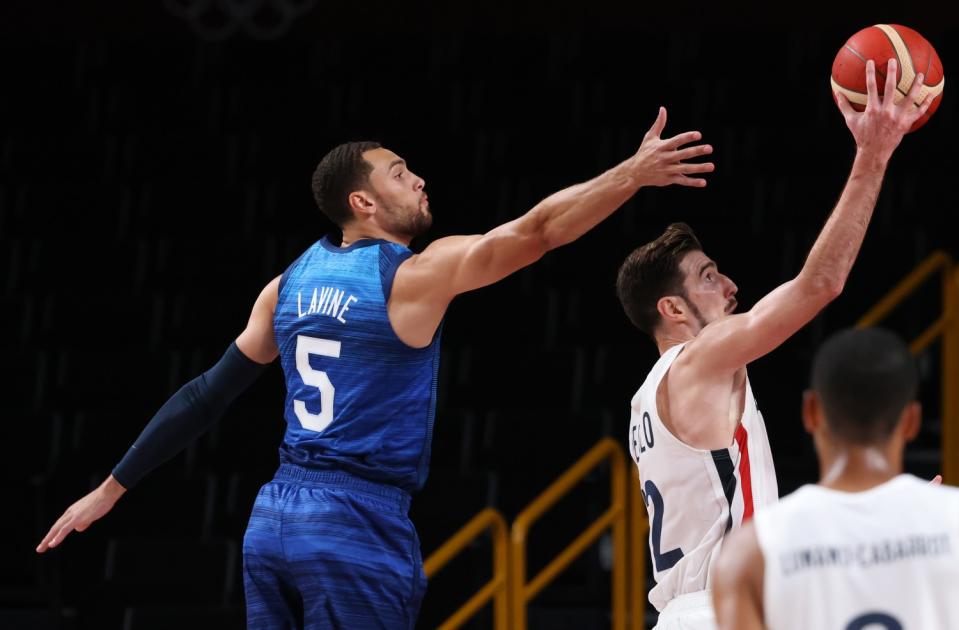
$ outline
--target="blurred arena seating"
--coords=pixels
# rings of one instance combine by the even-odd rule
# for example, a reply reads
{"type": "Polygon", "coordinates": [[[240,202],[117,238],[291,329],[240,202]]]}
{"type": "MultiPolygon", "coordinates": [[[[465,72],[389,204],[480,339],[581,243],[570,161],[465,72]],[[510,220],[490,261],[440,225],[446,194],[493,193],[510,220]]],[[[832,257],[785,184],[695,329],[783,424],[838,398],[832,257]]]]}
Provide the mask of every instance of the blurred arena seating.
{"type": "MultiPolygon", "coordinates": [[[[432,237],[484,231],[521,213],[546,194],[610,167],[636,149],[661,102],[669,108],[668,133],[698,127],[716,148],[717,169],[706,191],[646,189],[594,232],[494,287],[457,299],[446,320],[431,477],[411,508],[425,556],[487,504],[512,517],[600,437],[626,438],[630,400],[656,357],[653,345],[630,327],[612,289],[618,265],[631,249],[654,237],[672,220],[689,221],[723,272],[738,282],[743,309],[796,272],[844,182],[853,146],[828,94],[828,64],[845,31],[806,33],[754,29],[740,39],[709,30],[629,33],[610,29],[589,33],[438,33],[430,38],[385,34],[357,51],[346,33],[274,43],[177,41],[164,46],[131,40],[30,44],[4,72],[23,92],[0,101],[0,299],[4,509],[0,628],[222,628],[243,626],[240,544],[252,501],[275,467],[283,427],[281,374],[276,366],[233,406],[217,427],[123,498],[111,515],[40,558],[32,549],[63,509],[103,479],[165,398],[214,362],[243,327],[258,291],[330,227],[313,206],[309,174],[325,151],[347,138],[372,137],[397,150],[426,181],[435,215],[432,237]],[[769,101],[747,71],[725,67],[760,50],[779,50],[774,77],[793,86],[769,101]],[[648,63],[663,64],[657,79],[642,79],[648,63]]],[[[813,348],[824,335],[853,321],[935,247],[959,254],[955,232],[947,229],[959,188],[934,183],[953,175],[924,151],[956,133],[956,100],[947,94],[936,119],[903,146],[890,171],[871,231],[843,296],[797,337],[750,368],[751,382],[767,422],[783,494],[814,478],[814,458],[799,423],[799,402],[813,348]]],[[[609,579],[601,542],[534,601],[530,628],[608,628],[609,579]]],[[[533,571],[603,509],[605,480],[597,477],[565,500],[529,550],[533,571]]],[[[451,565],[426,595],[419,626],[431,629],[488,577],[488,555],[481,543],[451,565]]],[[[926,395],[927,424],[908,461],[910,471],[929,477],[937,471],[938,398],[926,395]]],[[[939,306],[934,292],[922,295],[892,321],[900,332],[918,334],[939,306]]],[[[938,358],[932,351],[920,359],[926,391],[937,392],[938,358]]],[[[944,60],[959,38],[932,32],[944,60]]],[[[466,627],[491,628],[488,610],[466,627]]]]}

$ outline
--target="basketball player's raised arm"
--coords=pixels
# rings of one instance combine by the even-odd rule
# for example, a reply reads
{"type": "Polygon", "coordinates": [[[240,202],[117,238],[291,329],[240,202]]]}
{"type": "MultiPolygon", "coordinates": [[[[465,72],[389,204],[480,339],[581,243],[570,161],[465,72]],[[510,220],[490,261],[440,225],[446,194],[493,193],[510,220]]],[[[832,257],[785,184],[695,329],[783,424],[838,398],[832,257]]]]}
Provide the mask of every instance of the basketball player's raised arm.
{"type": "Polygon", "coordinates": [[[95,521],[107,514],[123,494],[153,469],[170,459],[207,430],[222,414],[233,400],[251,385],[279,354],[274,339],[272,320],[277,301],[279,276],[266,286],[257,299],[246,327],[215,366],[185,385],[163,405],[113,471],[100,486],[69,507],[51,528],[35,550],[40,553],[58,545],[73,531],[83,531],[95,521]]]}
{"type": "Polygon", "coordinates": [[[741,528],[730,533],[723,545],[722,551],[712,573],[712,597],[717,626],[721,630],[760,630],[764,628],[763,595],[764,561],[752,522],[744,524],[741,528]]]}
{"type": "MultiPolygon", "coordinates": [[[[701,372],[732,372],[772,351],[817,315],[824,307],[841,293],[860,248],[875,206],[890,157],[913,122],[924,114],[931,102],[930,96],[919,106],[913,105],[923,82],[923,75],[918,75],[908,95],[897,106],[889,96],[883,102],[877,94],[874,63],[870,61],[866,64],[868,100],[865,112],[857,113],[841,94],[836,96],[841,110],[856,142],[857,149],[850,175],[838,202],[815,242],[799,274],[764,297],[748,312],[723,318],[707,326],[689,346],[690,354],[687,362],[701,372]]],[[[895,94],[896,63],[893,58],[889,64],[885,95],[895,94]]]]}
{"type": "Polygon", "coordinates": [[[711,153],[710,145],[684,146],[700,140],[701,132],[693,131],[662,139],[661,135],[666,123],[666,109],[661,107],[657,119],[646,134],[637,152],[632,157],[592,179],[559,191],[544,199],[525,214],[482,235],[456,236],[439,239],[400,266],[395,277],[390,304],[390,318],[397,329],[413,329],[412,334],[405,335],[417,345],[428,342],[450,302],[456,295],[494,283],[541,258],[546,252],[576,240],[614,212],[643,186],[663,186],[674,184],[704,188],[706,181],[693,175],[713,171],[713,163],[688,163],[683,161],[711,153]]]}

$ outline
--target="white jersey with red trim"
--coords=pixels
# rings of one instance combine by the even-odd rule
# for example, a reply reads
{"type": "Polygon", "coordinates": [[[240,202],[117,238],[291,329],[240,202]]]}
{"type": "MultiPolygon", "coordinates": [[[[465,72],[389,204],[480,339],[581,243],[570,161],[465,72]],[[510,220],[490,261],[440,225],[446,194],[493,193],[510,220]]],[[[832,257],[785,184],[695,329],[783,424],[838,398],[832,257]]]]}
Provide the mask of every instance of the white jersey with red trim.
{"type": "Polygon", "coordinates": [[[819,628],[845,630],[942,630],[959,628],[959,489],[931,486],[927,481],[905,474],[864,492],[841,492],[814,485],[805,486],[755,517],[754,524],[764,563],[763,598],[766,627],[775,630],[819,628]]]}
{"type": "Polygon", "coordinates": [[[754,510],[778,501],[777,482],[765,427],[747,377],[744,410],[730,447],[711,451],[691,447],[670,433],[662,422],[656,406],[657,391],[664,376],[686,344],[679,344],[664,352],[631,402],[631,419],[628,441],[630,453],[637,465],[650,524],[650,550],[656,586],[650,591],[649,600],[660,612],[675,596],[709,589],[711,571],[726,533],[752,516],[754,510]]]}

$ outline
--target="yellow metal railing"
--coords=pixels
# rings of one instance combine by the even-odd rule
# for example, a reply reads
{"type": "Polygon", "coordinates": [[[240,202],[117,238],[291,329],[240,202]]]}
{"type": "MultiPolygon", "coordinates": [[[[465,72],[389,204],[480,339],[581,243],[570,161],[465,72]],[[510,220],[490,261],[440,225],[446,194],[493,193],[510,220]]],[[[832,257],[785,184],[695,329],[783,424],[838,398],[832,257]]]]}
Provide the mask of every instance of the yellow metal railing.
{"type": "Polygon", "coordinates": [[[443,623],[439,626],[440,630],[453,630],[461,626],[480,610],[490,599],[494,599],[494,630],[505,630],[508,626],[508,559],[507,526],[501,514],[493,508],[486,508],[480,512],[439,548],[424,562],[424,571],[430,579],[454,557],[458,554],[471,542],[484,532],[490,529],[493,545],[493,575],[490,581],[475,594],[443,623]]]}
{"type": "Polygon", "coordinates": [[[511,630],[526,630],[526,615],[527,603],[584,551],[608,528],[612,529],[614,561],[612,571],[612,618],[614,630],[625,630],[626,613],[627,569],[625,560],[626,526],[626,467],[621,447],[612,438],[603,438],[516,517],[511,532],[510,564],[512,569],[509,580],[510,586],[511,630]],[[611,506],[537,575],[532,581],[526,582],[526,545],[528,533],[533,524],[577,483],[603,461],[609,461],[611,482],[611,506]]]}
{"type": "Polygon", "coordinates": [[[910,351],[916,356],[938,338],[942,337],[941,355],[942,391],[942,406],[941,410],[942,430],[942,473],[945,484],[959,485],[959,271],[948,254],[937,250],[921,263],[858,321],[856,326],[860,328],[876,325],[935,273],[941,272],[942,300],[942,313],[921,335],[911,342],[910,351]]]}

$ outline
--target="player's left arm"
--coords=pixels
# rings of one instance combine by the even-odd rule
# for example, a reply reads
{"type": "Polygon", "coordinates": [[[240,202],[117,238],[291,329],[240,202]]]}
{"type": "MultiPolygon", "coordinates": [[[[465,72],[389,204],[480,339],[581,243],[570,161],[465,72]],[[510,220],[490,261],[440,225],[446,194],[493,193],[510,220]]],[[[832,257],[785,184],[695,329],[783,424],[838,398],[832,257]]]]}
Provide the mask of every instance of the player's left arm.
{"type": "Polygon", "coordinates": [[[266,286],[257,299],[246,328],[215,365],[185,385],[166,402],[151,420],[111,474],[95,489],[71,505],[54,524],[36,549],[39,554],[57,546],[73,531],[84,531],[94,522],[109,513],[121,496],[144,476],[179,452],[208,429],[222,414],[232,401],[252,384],[278,355],[272,321],[278,298],[279,276],[266,286]]]}
{"type": "Polygon", "coordinates": [[[762,553],[758,543],[754,524],[750,522],[729,534],[724,542],[720,556],[714,567],[712,577],[712,596],[717,625],[720,630],[760,630],[764,628],[763,593],[764,566],[762,553]]]}

